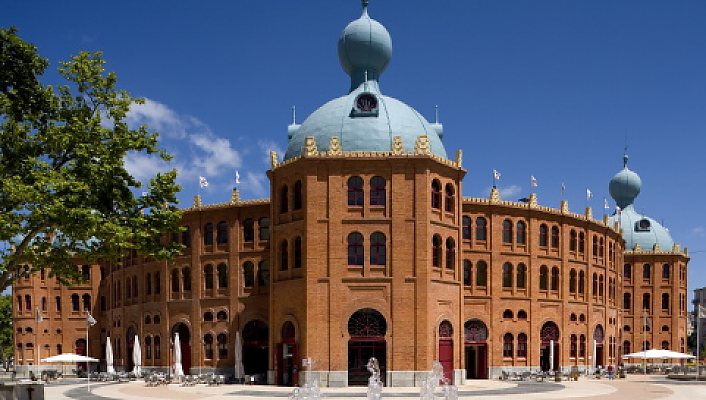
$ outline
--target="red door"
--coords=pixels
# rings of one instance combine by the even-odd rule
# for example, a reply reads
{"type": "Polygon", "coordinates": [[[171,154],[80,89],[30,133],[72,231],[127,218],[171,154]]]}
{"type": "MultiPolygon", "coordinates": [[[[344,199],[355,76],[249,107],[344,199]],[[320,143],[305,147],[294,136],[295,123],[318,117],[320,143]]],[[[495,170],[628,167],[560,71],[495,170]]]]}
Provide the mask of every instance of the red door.
{"type": "Polygon", "coordinates": [[[443,368],[444,376],[450,384],[452,382],[453,360],[453,342],[451,339],[441,338],[439,341],[439,361],[443,368]]]}

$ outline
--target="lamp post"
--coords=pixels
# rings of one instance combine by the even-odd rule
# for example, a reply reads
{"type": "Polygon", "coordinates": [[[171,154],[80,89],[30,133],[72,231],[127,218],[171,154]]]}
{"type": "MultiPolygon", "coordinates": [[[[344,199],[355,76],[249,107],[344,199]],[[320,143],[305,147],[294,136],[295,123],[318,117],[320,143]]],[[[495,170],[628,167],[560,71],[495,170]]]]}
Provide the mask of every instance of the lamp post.
{"type": "MultiPolygon", "coordinates": [[[[89,355],[89,331],[91,327],[97,323],[97,322],[90,313],[90,311],[86,310],[87,315],[86,320],[86,345],[85,356],[88,357],[89,355]]],[[[87,377],[87,391],[90,392],[90,363],[86,361],[87,377]]]]}
{"type": "Polygon", "coordinates": [[[36,325],[36,332],[35,336],[36,340],[37,365],[36,363],[37,370],[37,374],[41,380],[40,360],[41,358],[41,347],[39,342],[40,336],[39,323],[43,322],[43,316],[39,307],[36,307],[36,313],[35,317],[36,325]]]}

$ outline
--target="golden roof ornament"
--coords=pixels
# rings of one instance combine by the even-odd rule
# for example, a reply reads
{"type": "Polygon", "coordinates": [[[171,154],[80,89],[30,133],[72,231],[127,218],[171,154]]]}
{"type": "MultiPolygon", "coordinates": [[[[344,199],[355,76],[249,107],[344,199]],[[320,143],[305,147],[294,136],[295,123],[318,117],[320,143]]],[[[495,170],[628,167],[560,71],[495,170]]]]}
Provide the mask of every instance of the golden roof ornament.
{"type": "Polygon", "coordinates": [[[456,152],[456,167],[461,168],[462,166],[463,153],[462,149],[458,149],[456,152]]]}
{"type": "Polygon", "coordinates": [[[498,202],[501,200],[499,190],[498,191],[497,187],[494,186],[491,188],[490,197],[490,201],[493,202],[498,202]]]}
{"type": "Polygon", "coordinates": [[[277,155],[276,151],[272,150],[274,151],[270,151],[270,154],[271,168],[274,169],[276,168],[278,164],[277,155]]]}
{"type": "Polygon", "coordinates": [[[317,156],[318,154],[318,150],[315,138],[314,136],[308,136],[305,138],[304,155],[306,157],[317,156]]]}
{"type": "Polygon", "coordinates": [[[202,206],[202,202],[201,197],[200,195],[196,195],[195,197],[194,195],[193,207],[197,208],[202,206]]]}
{"type": "Polygon", "coordinates": [[[537,198],[537,194],[535,193],[530,193],[528,204],[530,208],[536,208],[538,204],[537,198]]]}
{"type": "Polygon", "coordinates": [[[332,136],[330,139],[330,143],[328,153],[328,155],[334,155],[339,156],[343,154],[342,147],[341,148],[340,138],[337,136],[332,136]]]}
{"type": "Polygon", "coordinates": [[[234,204],[238,203],[240,200],[239,196],[239,192],[237,188],[233,188],[232,190],[231,197],[231,203],[234,204]]]}
{"type": "Polygon", "coordinates": [[[395,155],[402,155],[403,153],[403,145],[401,136],[394,136],[393,139],[392,150],[392,154],[395,155]]]}
{"type": "Polygon", "coordinates": [[[427,155],[431,154],[430,144],[429,139],[427,135],[419,135],[416,140],[415,147],[415,154],[421,155],[423,154],[427,155]]]}
{"type": "Polygon", "coordinates": [[[560,205],[560,209],[562,214],[568,214],[569,212],[569,208],[568,201],[566,200],[561,200],[560,205]]]}
{"type": "Polygon", "coordinates": [[[586,207],[585,210],[585,216],[588,220],[592,219],[592,208],[590,207],[586,207]]]}

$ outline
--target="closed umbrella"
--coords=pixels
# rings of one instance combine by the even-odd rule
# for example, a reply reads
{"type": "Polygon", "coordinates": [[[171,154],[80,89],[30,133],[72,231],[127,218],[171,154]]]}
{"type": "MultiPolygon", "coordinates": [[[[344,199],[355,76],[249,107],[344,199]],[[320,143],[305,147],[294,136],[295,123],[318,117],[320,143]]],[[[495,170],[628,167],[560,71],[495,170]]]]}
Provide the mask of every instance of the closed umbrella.
{"type": "Polygon", "coordinates": [[[132,355],[134,367],[133,372],[137,378],[141,376],[141,349],[138,337],[139,336],[135,335],[133,350],[132,355]]]}
{"type": "Polygon", "coordinates": [[[107,373],[112,374],[116,373],[115,372],[113,365],[114,360],[113,359],[113,351],[112,349],[110,337],[108,335],[106,342],[106,369],[107,373]]]}
{"type": "Polygon", "coordinates": [[[236,331],[235,350],[235,365],[234,376],[237,381],[241,381],[244,376],[244,368],[242,360],[242,343],[240,333],[236,331]]]}
{"type": "Polygon", "coordinates": [[[180,341],[178,332],[176,332],[174,340],[174,374],[177,378],[181,378],[184,374],[182,364],[181,362],[182,360],[180,341]]]}

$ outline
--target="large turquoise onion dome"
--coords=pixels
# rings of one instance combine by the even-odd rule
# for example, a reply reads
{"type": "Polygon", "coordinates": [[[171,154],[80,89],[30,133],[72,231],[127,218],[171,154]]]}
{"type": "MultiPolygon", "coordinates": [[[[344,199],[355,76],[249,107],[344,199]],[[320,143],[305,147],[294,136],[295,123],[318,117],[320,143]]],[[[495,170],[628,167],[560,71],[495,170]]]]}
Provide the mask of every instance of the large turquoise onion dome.
{"type": "Polygon", "coordinates": [[[428,137],[431,153],[447,159],[446,151],[441,141],[443,127],[438,122],[431,124],[417,111],[403,102],[391,97],[382,95],[379,85],[380,76],[390,62],[392,53],[392,40],[386,28],[368,15],[367,0],[363,0],[363,10],[361,16],[347,25],[338,40],[338,55],[343,70],[350,76],[351,84],[348,94],[330,101],[316,110],[300,125],[293,123],[289,127],[289,141],[284,159],[289,159],[301,155],[306,137],[314,137],[319,151],[325,151],[329,149],[331,137],[338,136],[343,152],[391,152],[394,136],[401,136],[403,149],[408,152],[414,151],[417,137],[424,134],[428,137]]]}
{"type": "Polygon", "coordinates": [[[609,191],[619,208],[617,212],[609,218],[611,224],[618,223],[622,229],[626,250],[633,250],[639,245],[640,250],[653,250],[657,248],[664,251],[672,251],[674,242],[668,229],[655,220],[639,213],[635,209],[633,202],[640,192],[642,183],[638,174],[627,168],[628,155],[624,155],[624,168],[613,177],[609,184],[609,191]]]}

